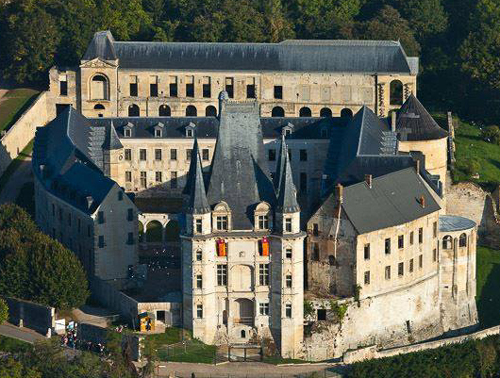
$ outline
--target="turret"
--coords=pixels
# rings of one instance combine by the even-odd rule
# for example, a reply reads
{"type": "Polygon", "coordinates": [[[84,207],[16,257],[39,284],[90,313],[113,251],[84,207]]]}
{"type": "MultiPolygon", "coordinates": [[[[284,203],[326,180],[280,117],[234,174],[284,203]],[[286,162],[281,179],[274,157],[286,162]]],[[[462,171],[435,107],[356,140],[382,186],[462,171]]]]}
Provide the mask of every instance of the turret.
{"type": "Polygon", "coordinates": [[[105,175],[116,181],[121,185],[124,181],[124,179],[122,180],[120,176],[120,155],[122,154],[123,146],[116,132],[113,122],[111,121],[110,125],[105,127],[105,135],[104,144],[102,145],[103,151],[103,166],[105,175]]]}

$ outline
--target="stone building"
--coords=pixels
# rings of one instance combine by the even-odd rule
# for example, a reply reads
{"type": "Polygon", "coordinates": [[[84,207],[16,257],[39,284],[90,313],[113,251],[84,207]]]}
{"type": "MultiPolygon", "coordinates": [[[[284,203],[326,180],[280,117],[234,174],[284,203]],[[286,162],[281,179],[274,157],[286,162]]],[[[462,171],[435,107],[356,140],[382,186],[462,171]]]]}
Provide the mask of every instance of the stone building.
{"type": "Polygon", "coordinates": [[[379,116],[386,116],[393,109],[397,109],[411,93],[416,94],[416,79],[418,72],[418,58],[407,57],[400,43],[392,41],[286,41],[279,43],[195,43],[129,42],[115,41],[109,30],[95,33],[78,68],[53,68],[50,73],[51,106],[62,108],[67,103],[88,117],[115,117],[136,116],[147,117],[170,116],[215,116],[218,111],[218,94],[225,90],[233,100],[258,100],[263,116],[296,117],[352,115],[366,104],[379,116]]]}

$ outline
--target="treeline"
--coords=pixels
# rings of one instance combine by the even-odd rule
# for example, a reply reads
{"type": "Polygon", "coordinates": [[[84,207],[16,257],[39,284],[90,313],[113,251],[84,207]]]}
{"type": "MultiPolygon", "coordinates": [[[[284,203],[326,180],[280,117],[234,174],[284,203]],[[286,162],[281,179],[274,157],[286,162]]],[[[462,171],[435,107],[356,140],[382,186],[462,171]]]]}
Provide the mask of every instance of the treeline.
{"type": "Polygon", "coordinates": [[[309,39],[385,39],[400,40],[409,56],[419,55],[421,59],[421,71],[419,95],[427,105],[439,109],[450,109],[470,118],[495,121],[500,111],[497,105],[500,92],[500,8],[495,0],[204,0],[0,0],[0,69],[5,77],[18,83],[47,83],[47,70],[53,65],[77,65],[95,31],[110,29],[117,40],[192,41],[215,41],[278,42],[288,38],[309,39]]]}

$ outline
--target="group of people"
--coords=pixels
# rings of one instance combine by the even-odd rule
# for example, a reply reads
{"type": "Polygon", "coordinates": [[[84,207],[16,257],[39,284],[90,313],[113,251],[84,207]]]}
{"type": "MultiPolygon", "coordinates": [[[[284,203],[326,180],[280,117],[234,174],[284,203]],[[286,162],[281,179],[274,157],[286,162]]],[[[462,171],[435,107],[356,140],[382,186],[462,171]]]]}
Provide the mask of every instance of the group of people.
{"type": "Polygon", "coordinates": [[[66,332],[61,336],[61,346],[70,348],[75,349],[97,353],[103,355],[105,351],[105,345],[102,343],[94,343],[90,341],[86,341],[81,339],[78,335],[78,330],[76,322],[75,324],[66,328],[66,332]]]}

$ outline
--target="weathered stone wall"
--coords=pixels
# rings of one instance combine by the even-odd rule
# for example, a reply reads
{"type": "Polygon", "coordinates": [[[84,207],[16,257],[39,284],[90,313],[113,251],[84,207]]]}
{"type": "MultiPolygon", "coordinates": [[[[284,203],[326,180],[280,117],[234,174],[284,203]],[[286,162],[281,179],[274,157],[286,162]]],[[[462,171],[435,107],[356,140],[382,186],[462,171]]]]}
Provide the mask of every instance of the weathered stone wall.
{"type": "Polygon", "coordinates": [[[46,306],[32,302],[8,297],[10,298],[5,298],[9,309],[9,316],[8,321],[21,327],[26,327],[34,330],[45,336],[50,337],[51,331],[55,326],[55,309],[52,307],[46,306]]]}

